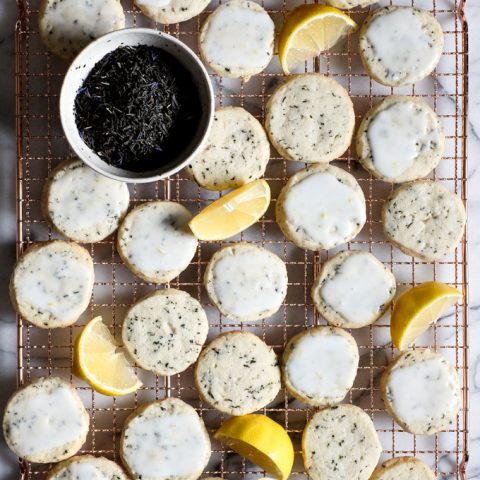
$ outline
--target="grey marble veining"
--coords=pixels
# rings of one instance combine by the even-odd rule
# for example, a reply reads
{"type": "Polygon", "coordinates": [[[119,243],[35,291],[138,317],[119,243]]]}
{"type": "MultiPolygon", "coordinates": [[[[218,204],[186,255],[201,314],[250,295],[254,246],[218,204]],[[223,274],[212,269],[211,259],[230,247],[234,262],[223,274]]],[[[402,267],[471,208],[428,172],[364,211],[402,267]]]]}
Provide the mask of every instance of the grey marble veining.
{"type": "MultiPolygon", "coordinates": [[[[0,411],[2,411],[6,400],[15,387],[16,345],[16,331],[13,313],[10,306],[7,286],[15,254],[15,159],[14,104],[14,40],[13,29],[16,13],[15,1],[11,0],[2,0],[0,4],[0,62],[1,67],[0,89],[0,242],[2,257],[0,268],[0,281],[3,286],[0,290],[0,411]]],[[[480,264],[480,214],[480,173],[478,168],[480,153],[480,48],[480,0],[467,0],[467,10],[469,21],[470,43],[470,79],[469,160],[469,254],[470,276],[469,297],[470,307],[470,375],[469,379],[470,395],[470,459],[468,471],[468,479],[480,479],[480,341],[480,276],[477,271],[480,264]]],[[[8,451],[0,436],[0,480],[12,480],[18,478],[18,470],[15,456],[8,451]]],[[[239,461],[237,456],[226,459],[234,466],[239,461]]],[[[443,88],[448,92],[451,86],[444,83],[443,88]]]]}

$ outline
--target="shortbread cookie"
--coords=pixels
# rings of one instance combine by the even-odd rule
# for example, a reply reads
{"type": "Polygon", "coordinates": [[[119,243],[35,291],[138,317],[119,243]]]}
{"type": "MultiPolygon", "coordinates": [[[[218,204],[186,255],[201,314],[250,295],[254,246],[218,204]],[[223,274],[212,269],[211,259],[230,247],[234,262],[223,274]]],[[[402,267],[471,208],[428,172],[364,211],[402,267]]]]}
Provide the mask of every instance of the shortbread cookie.
{"type": "Polygon", "coordinates": [[[41,39],[51,52],[67,60],[71,59],[93,40],[105,34],[125,27],[125,17],[120,0],[42,0],[39,12],[39,31],[41,39]]]}
{"type": "Polygon", "coordinates": [[[330,249],[352,240],[362,229],[366,220],[366,206],[363,192],[355,178],[343,169],[329,165],[315,165],[299,171],[292,176],[282,190],[276,203],[276,220],[285,236],[301,248],[312,250],[330,249]]]}
{"type": "Polygon", "coordinates": [[[80,160],[68,160],[57,167],[50,176],[45,185],[42,197],[42,208],[45,217],[54,227],[60,233],[77,242],[96,242],[104,239],[114,232],[127,211],[129,203],[129,190],[125,183],[110,179],[97,173],[80,160]]]}
{"type": "Polygon", "coordinates": [[[365,7],[377,3],[377,0],[326,0],[327,4],[337,8],[344,9],[349,9],[357,7],[365,7]]]}
{"type": "Polygon", "coordinates": [[[281,387],[280,370],[275,352],[254,334],[244,331],[236,331],[221,334],[204,349],[198,360],[195,372],[195,381],[201,397],[209,404],[218,410],[224,413],[237,416],[251,413],[264,407],[275,399],[281,387]]]}
{"type": "Polygon", "coordinates": [[[396,280],[392,273],[373,255],[366,251],[351,250],[338,253],[324,264],[312,287],[312,298],[318,312],[332,325],[345,328],[359,328],[373,323],[382,316],[393,299],[396,291],[396,280]]]}
{"type": "Polygon", "coordinates": [[[272,144],[283,157],[289,160],[316,163],[324,163],[332,161],[343,154],[348,148],[352,139],[355,123],[355,116],[352,102],[346,90],[333,79],[317,73],[304,74],[291,76],[274,91],[267,104],[265,120],[266,130],[272,144]]]}
{"type": "Polygon", "coordinates": [[[263,176],[270,156],[270,145],[264,129],[258,120],[243,108],[237,107],[224,107],[216,110],[211,130],[209,134],[206,146],[203,151],[194,158],[187,170],[200,186],[212,190],[224,190],[230,188],[236,188],[263,176]]]}
{"type": "Polygon", "coordinates": [[[286,295],[288,278],[285,264],[278,256],[259,246],[246,243],[238,243],[224,248],[216,252],[212,257],[206,269],[204,280],[206,289],[210,298],[223,315],[233,320],[247,322],[267,318],[274,314],[280,307],[286,295]]]}
{"type": "Polygon", "coordinates": [[[159,375],[171,375],[182,372],[196,360],[206,339],[209,326],[207,316],[200,303],[186,292],[175,289],[166,289],[151,293],[139,301],[128,310],[122,326],[122,338],[125,347],[138,365],[159,375]]]}
{"type": "Polygon", "coordinates": [[[207,7],[211,0],[134,0],[137,7],[139,7],[145,15],[162,24],[169,24],[187,21],[188,20],[198,15],[207,7]]]}
{"type": "Polygon", "coordinates": [[[70,384],[57,377],[40,377],[30,384],[17,390],[11,397],[6,406],[3,419],[3,425],[4,437],[9,448],[18,456],[28,461],[39,463],[48,463],[61,461],[75,454],[85,442],[89,427],[89,416],[78,394],[70,384]]]}
{"type": "Polygon", "coordinates": [[[82,455],[73,457],[58,464],[48,473],[47,480],[129,480],[121,467],[114,462],[104,457],[97,457],[90,455],[82,455]]]}
{"type": "Polygon", "coordinates": [[[211,454],[211,446],[209,437],[202,420],[191,406],[177,398],[167,398],[161,401],[155,401],[140,406],[127,418],[122,433],[120,445],[120,455],[127,470],[133,480],[194,480],[198,478],[207,464],[211,454]]]}
{"type": "Polygon", "coordinates": [[[302,442],[302,448],[305,467],[312,480],[334,480],[343,479],[368,480],[376,466],[381,454],[382,448],[372,421],[368,415],[357,406],[343,404],[321,410],[315,414],[307,424],[303,433],[302,442]]]}
{"type": "Polygon", "coordinates": [[[41,328],[50,328],[65,327],[75,323],[88,306],[92,295],[94,280],[94,273],[93,260],[86,249],[72,242],[59,241],[41,242],[34,244],[27,249],[17,261],[10,282],[10,295],[14,308],[24,319],[41,328]]]}
{"type": "Polygon", "coordinates": [[[308,404],[316,406],[329,406],[342,401],[352,386],[357,372],[359,357],[358,345],[352,335],[340,328],[319,326],[308,329],[293,337],[287,345],[283,354],[282,365],[283,380],[287,389],[292,395],[308,404]]]}
{"type": "Polygon", "coordinates": [[[436,261],[448,254],[453,252],[462,238],[466,221],[466,211],[461,199],[439,183],[424,180],[406,184],[394,190],[383,206],[382,214],[383,230],[388,239],[403,252],[426,261],[436,261]]]}
{"type": "Polygon", "coordinates": [[[387,411],[404,430],[414,434],[433,434],[449,428],[455,420],[460,407],[461,392],[457,373],[453,366],[442,356],[429,350],[415,350],[406,352],[398,357],[390,364],[382,375],[380,388],[387,411]]]}
{"type": "Polygon", "coordinates": [[[246,0],[231,0],[216,8],[203,25],[199,37],[199,47],[201,56],[214,72],[223,77],[241,78],[248,80],[251,76],[259,73],[265,69],[273,56],[274,40],[274,23],[266,11],[257,2],[246,0]]]}
{"type": "Polygon", "coordinates": [[[388,86],[398,86],[411,84],[421,80],[430,74],[439,62],[442,53],[444,40],[442,28],[437,19],[425,10],[411,7],[391,6],[374,10],[365,20],[360,30],[359,37],[359,50],[361,59],[369,75],[378,82],[388,86]]]}
{"type": "Polygon", "coordinates": [[[126,266],[136,275],[148,282],[161,283],[170,281],[186,269],[195,254],[197,246],[197,240],[189,228],[188,223],[192,217],[191,213],[184,207],[178,203],[167,201],[156,201],[142,204],[134,209],[126,216],[119,229],[117,241],[117,249],[126,266]]]}
{"type": "Polygon", "coordinates": [[[438,117],[428,104],[419,98],[393,95],[386,98],[368,112],[362,121],[358,131],[356,147],[359,160],[363,167],[379,179],[393,183],[400,183],[414,180],[427,176],[438,164],[444,151],[445,143],[445,138],[441,124],[438,117]]]}
{"type": "Polygon", "coordinates": [[[422,461],[414,457],[397,457],[386,461],[377,467],[370,478],[370,480],[436,480],[436,477],[433,471],[428,468],[422,461]]]}

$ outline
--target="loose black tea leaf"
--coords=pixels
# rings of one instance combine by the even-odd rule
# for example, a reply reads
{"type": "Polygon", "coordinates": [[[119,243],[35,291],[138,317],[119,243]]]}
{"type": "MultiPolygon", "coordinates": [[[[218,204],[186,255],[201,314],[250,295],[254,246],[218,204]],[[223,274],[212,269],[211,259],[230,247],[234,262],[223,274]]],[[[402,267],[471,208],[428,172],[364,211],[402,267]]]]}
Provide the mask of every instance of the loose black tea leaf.
{"type": "Polygon", "coordinates": [[[86,144],[101,158],[109,164],[132,171],[151,171],[171,161],[187,146],[196,132],[201,114],[201,106],[197,90],[189,73],[181,63],[168,53],[155,47],[140,45],[134,46],[120,47],[103,57],[93,68],[77,93],[75,101],[75,112],[77,128],[86,144]]]}

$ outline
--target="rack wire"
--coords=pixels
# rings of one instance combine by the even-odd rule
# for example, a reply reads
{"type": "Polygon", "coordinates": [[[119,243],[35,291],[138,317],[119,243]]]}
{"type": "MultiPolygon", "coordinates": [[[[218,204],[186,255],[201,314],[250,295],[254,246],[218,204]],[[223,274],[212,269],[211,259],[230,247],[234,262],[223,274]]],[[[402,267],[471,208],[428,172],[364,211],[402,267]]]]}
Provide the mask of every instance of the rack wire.
{"type": "MultiPolygon", "coordinates": [[[[353,332],[359,346],[361,358],[357,379],[346,400],[363,408],[373,419],[383,446],[382,461],[395,456],[414,455],[428,463],[440,478],[465,478],[468,457],[467,350],[467,242],[465,238],[453,254],[434,264],[421,261],[405,255],[386,241],[381,230],[380,208],[393,187],[374,178],[360,167],[356,160],[354,151],[351,147],[336,163],[352,173],[358,180],[366,196],[368,221],[360,235],[342,248],[324,252],[306,252],[296,247],[284,238],[274,220],[275,199],[290,175],[303,165],[282,160],[274,150],[265,177],[272,189],[272,204],[262,221],[231,241],[245,240],[257,243],[278,254],[286,263],[289,275],[289,288],[286,301],[278,313],[264,321],[238,324],[223,317],[209,302],[202,285],[203,272],[212,253],[227,242],[200,243],[196,256],[187,270],[169,284],[193,294],[206,308],[210,324],[209,341],[223,331],[247,329],[259,335],[280,354],[289,338],[309,326],[326,323],[315,311],[309,293],[314,278],[323,262],[341,249],[361,249],[370,251],[390,268],[397,278],[399,291],[423,281],[435,279],[455,286],[464,292],[464,301],[418,340],[416,348],[431,348],[443,354],[456,366],[462,385],[463,405],[453,429],[431,436],[415,436],[402,431],[386,413],[379,394],[378,380],[387,362],[395,353],[389,338],[389,313],[373,325],[353,332]]],[[[94,259],[96,280],[90,307],[75,325],[66,329],[41,330],[18,318],[18,384],[23,385],[40,376],[58,375],[73,383],[82,397],[91,417],[90,432],[82,451],[118,460],[118,441],[124,419],[142,402],[171,395],[182,398],[196,407],[212,433],[225,418],[199,399],[193,383],[192,368],[179,375],[163,378],[137,369],[145,387],[134,394],[118,398],[106,397],[95,392],[71,373],[74,340],[86,322],[95,315],[101,315],[118,338],[125,309],[148,292],[161,287],[143,282],[128,271],[117,255],[113,236],[104,241],[86,245],[94,259]]],[[[59,123],[58,99],[61,83],[68,65],[47,53],[39,38],[37,18],[40,0],[18,0],[18,19],[16,27],[17,180],[17,256],[33,242],[58,238],[41,216],[40,195],[45,180],[56,165],[72,155],[59,123]]],[[[331,76],[348,89],[354,103],[358,123],[367,110],[385,96],[394,93],[419,96],[429,103],[441,118],[447,138],[445,155],[432,176],[466,200],[467,77],[468,61],[467,29],[463,0],[382,0],[379,5],[411,5],[428,9],[438,18],[445,32],[445,50],[436,71],[428,78],[410,87],[394,88],[381,86],[370,79],[361,65],[356,48],[357,36],[352,35],[340,46],[305,64],[305,71],[317,71],[331,76]]],[[[217,105],[242,105],[262,121],[266,102],[274,87],[284,79],[276,55],[267,70],[247,82],[223,79],[213,74],[217,105]]],[[[155,199],[172,199],[182,203],[195,213],[220,195],[199,188],[181,172],[158,183],[131,186],[131,206],[155,199]]],[[[292,477],[305,477],[301,456],[300,441],[302,430],[313,410],[294,400],[282,389],[278,399],[262,411],[283,424],[295,444],[295,461],[292,477]]],[[[204,475],[231,478],[262,478],[266,473],[213,441],[213,453],[204,475]]],[[[197,37],[201,24],[216,5],[216,0],[202,14],[188,22],[167,26],[159,25],[148,19],[129,1],[123,2],[129,26],[149,26],[164,30],[180,39],[197,51],[197,37]]],[[[261,0],[279,30],[285,14],[304,0],[261,0]]],[[[25,479],[43,479],[51,466],[20,461],[20,478],[25,479]]],[[[370,8],[351,11],[351,16],[360,24],[370,8]]]]}

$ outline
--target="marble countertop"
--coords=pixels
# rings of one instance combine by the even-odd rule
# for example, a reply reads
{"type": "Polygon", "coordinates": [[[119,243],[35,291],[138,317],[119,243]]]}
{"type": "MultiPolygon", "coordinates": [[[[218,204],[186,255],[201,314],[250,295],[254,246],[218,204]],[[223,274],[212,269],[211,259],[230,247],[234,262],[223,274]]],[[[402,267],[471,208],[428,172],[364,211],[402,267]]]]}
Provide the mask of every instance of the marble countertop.
{"type": "MultiPolygon", "coordinates": [[[[13,0],[0,2],[0,62],[2,69],[0,96],[1,113],[0,118],[0,245],[2,253],[2,260],[0,268],[0,284],[4,285],[0,290],[0,412],[2,412],[8,397],[15,388],[16,348],[16,337],[15,320],[8,296],[8,282],[15,255],[15,133],[14,112],[15,108],[14,61],[14,37],[13,33],[16,14],[16,6],[13,0]]],[[[469,385],[470,391],[470,459],[468,470],[468,479],[480,479],[480,341],[480,276],[477,271],[480,261],[480,222],[471,220],[480,218],[480,171],[479,167],[480,149],[480,48],[480,0],[467,0],[470,41],[470,67],[469,158],[468,187],[469,206],[469,259],[470,277],[469,293],[470,315],[469,385]]],[[[9,452],[0,436],[0,480],[12,480],[18,478],[18,467],[15,456],[9,452]]]]}

